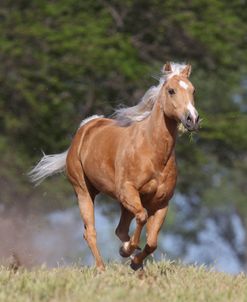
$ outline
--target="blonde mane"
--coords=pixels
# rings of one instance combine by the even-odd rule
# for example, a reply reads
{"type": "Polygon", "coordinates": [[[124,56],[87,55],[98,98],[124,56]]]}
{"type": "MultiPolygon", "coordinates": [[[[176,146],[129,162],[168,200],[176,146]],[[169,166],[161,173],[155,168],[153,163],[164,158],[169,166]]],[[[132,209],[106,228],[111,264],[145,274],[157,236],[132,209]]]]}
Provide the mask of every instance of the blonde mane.
{"type": "Polygon", "coordinates": [[[130,107],[125,107],[117,109],[114,112],[113,117],[119,125],[123,126],[127,126],[135,122],[138,122],[143,120],[149,116],[155,103],[157,100],[161,89],[164,83],[169,79],[175,75],[179,75],[183,71],[186,66],[186,64],[171,63],[171,72],[166,72],[162,69],[162,74],[160,78],[159,77],[159,82],[157,86],[153,86],[148,89],[138,104],[134,106],[130,107]]]}

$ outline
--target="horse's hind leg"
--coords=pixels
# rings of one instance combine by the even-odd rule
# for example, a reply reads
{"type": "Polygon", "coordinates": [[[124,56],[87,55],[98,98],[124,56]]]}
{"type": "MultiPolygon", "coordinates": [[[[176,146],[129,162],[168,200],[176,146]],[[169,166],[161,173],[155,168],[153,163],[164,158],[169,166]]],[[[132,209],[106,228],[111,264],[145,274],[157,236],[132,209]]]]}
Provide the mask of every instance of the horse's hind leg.
{"type": "MultiPolygon", "coordinates": [[[[95,221],[94,212],[94,198],[97,192],[91,184],[87,180],[83,170],[81,162],[78,157],[78,151],[79,153],[78,144],[78,137],[72,144],[69,150],[66,161],[67,175],[70,181],[73,186],[77,196],[81,215],[82,219],[84,223],[84,237],[88,244],[91,250],[96,262],[96,267],[100,270],[104,270],[104,264],[97,246],[96,237],[95,221]]],[[[79,141],[79,144],[82,140],[82,137],[79,141]]]]}
{"type": "Polygon", "coordinates": [[[75,189],[78,199],[79,206],[82,219],[84,223],[84,238],[87,242],[91,250],[96,262],[96,267],[100,270],[104,270],[104,264],[97,246],[96,237],[95,221],[94,212],[94,203],[91,196],[88,191],[87,189],[83,189],[80,187],[76,186],[75,189]]]}

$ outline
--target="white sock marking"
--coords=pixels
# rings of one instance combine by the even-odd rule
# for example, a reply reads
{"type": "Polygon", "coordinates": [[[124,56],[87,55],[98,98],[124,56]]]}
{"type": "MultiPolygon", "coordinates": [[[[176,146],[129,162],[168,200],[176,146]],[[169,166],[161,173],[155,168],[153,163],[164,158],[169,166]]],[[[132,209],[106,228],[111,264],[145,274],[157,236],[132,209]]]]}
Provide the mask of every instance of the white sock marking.
{"type": "Polygon", "coordinates": [[[130,242],[131,241],[125,241],[127,242],[123,242],[123,247],[126,251],[128,249],[130,242]]]}

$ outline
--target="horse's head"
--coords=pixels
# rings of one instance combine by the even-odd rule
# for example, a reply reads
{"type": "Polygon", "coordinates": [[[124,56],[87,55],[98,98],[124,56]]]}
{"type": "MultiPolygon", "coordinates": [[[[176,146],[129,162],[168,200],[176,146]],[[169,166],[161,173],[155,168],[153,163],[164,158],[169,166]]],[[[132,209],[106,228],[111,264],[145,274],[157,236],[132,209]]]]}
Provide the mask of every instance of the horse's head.
{"type": "Polygon", "coordinates": [[[172,65],[174,64],[166,63],[163,68],[163,72],[167,74],[167,80],[164,84],[162,90],[162,96],[163,108],[165,115],[181,123],[190,131],[198,130],[199,126],[199,116],[197,111],[194,106],[194,94],[195,90],[192,84],[189,80],[189,78],[191,71],[191,65],[185,65],[183,69],[176,72],[177,71],[172,69],[177,67],[172,65]]]}

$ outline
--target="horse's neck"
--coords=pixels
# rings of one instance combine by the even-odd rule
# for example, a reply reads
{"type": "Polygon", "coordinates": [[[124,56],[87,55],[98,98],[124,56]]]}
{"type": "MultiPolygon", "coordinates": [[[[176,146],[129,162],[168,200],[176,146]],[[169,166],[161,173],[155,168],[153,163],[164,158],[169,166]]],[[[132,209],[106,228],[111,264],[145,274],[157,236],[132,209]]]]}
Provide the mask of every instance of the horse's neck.
{"type": "Polygon", "coordinates": [[[155,150],[156,154],[166,162],[172,153],[175,146],[176,139],[177,133],[177,123],[176,121],[165,116],[162,105],[160,100],[157,100],[149,117],[147,123],[148,131],[146,132],[149,140],[155,150]]]}

